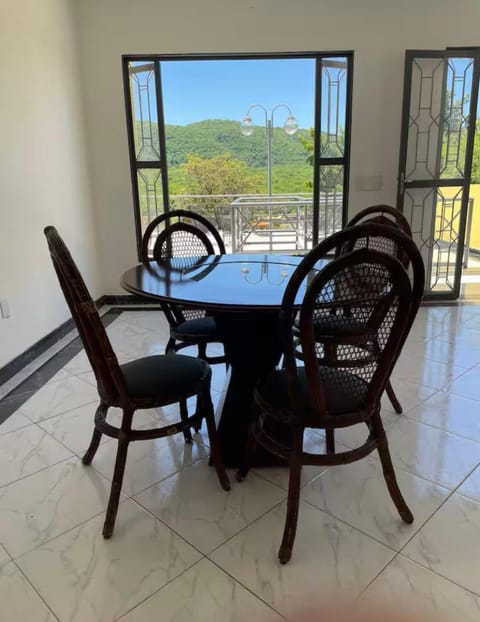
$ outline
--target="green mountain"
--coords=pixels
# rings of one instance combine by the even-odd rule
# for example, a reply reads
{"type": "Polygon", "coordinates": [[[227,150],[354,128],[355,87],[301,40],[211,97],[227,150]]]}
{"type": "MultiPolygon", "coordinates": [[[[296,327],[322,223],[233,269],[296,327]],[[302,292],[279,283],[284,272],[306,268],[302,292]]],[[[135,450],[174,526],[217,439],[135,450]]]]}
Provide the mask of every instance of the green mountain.
{"type": "MultiPolygon", "coordinates": [[[[265,167],[267,158],[265,128],[256,126],[252,135],[247,137],[241,134],[239,121],[212,119],[184,125],[165,125],[165,131],[168,165],[175,167],[186,161],[187,154],[191,152],[196,153],[204,157],[210,157],[227,152],[231,153],[233,157],[244,161],[251,167],[265,167]]],[[[273,129],[272,150],[272,157],[275,165],[305,164],[307,160],[307,153],[299,140],[299,134],[308,137],[308,130],[299,130],[295,136],[288,136],[281,127],[273,129]]],[[[144,125],[144,147],[141,154],[141,159],[156,159],[154,151],[158,152],[158,134],[154,125],[151,132],[144,125]],[[153,134],[153,140],[148,139],[153,134]]],[[[142,131],[141,123],[137,120],[135,129],[137,149],[137,154],[142,143],[141,137],[142,131]]]]}

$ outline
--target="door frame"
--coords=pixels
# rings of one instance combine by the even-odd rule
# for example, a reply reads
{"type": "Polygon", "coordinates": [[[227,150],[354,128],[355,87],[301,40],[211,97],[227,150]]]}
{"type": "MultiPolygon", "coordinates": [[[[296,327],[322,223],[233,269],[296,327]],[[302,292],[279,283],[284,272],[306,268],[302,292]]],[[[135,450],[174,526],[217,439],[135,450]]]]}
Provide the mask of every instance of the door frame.
{"type": "MultiPolygon", "coordinates": [[[[433,292],[426,290],[425,299],[435,299],[454,300],[459,297],[463,267],[463,258],[471,176],[472,162],[475,133],[475,123],[470,123],[467,131],[465,153],[464,173],[463,177],[442,180],[438,175],[438,168],[440,164],[444,118],[441,111],[438,134],[439,138],[437,148],[437,166],[436,177],[429,180],[415,180],[409,181],[405,179],[409,136],[410,103],[411,95],[413,58],[437,58],[446,60],[450,57],[455,58],[473,58],[472,85],[470,93],[469,114],[469,120],[476,119],[480,78],[480,48],[466,48],[447,48],[443,50],[407,50],[405,58],[403,101],[402,108],[401,129],[397,191],[397,208],[403,212],[404,208],[405,187],[420,188],[462,187],[462,197],[461,202],[454,279],[454,286],[450,292],[433,292]]],[[[447,71],[444,71],[444,85],[441,95],[441,110],[443,112],[446,90],[447,71]]],[[[427,278],[430,278],[430,269],[427,269],[427,278]]],[[[432,226],[434,231],[435,223],[432,219],[432,226]]]]}
{"type": "Polygon", "coordinates": [[[147,168],[161,169],[162,192],[164,211],[169,211],[168,171],[161,77],[161,61],[252,60],[275,59],[311,59],[315,61],[314,87],[314,145],[312,178],[313,182],[312,197],[313,211],[312,234],[312,245],[317,244],[319,235],[320,185],[320,167],[327,165],[343,165],[342,220],[342,227],[348,222],[348,205],[350,174],[353,74],[354,50],[312,51],[253,53],[196,53],[174,54],[122,54],[122,70],[125,101],[125,108],[128,143],[138,257],[141,258],[142,227],[137,173],[138,169],[147,168]],[[159,161],[137,161],[136,156],[129,74],[129,63],[142,61],[154,64],[160,156],[159,161]],[[322,59],[345,57],[347,61],[347,72],[345,114],[345,136],[343,157],[322,157],[320,151],[322,96],[322,59]]]}

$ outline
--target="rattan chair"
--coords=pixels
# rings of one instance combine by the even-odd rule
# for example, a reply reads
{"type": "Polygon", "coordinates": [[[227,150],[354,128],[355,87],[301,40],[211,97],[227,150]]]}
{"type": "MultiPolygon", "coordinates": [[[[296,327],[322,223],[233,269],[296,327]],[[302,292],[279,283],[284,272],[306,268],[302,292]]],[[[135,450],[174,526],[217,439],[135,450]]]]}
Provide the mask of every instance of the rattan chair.
{"type": "MultiPolygon", "coordinates": [[[[358,212],[348,223],[347,227],[353,226],[367,222],[375,222],[379,224],[394,226],[411,238],[412,238],[412,233],[410,225],[405,216],[397,209],[391,206],[384,204],[380,204],[376,205],[370,206],[358,212]]],[[[389,252],[387,248],[376,248],[384,252],[389,252]]]]}
{"type": "MultiPolygon", "coordinates": [[[[359,212],[350,221],[347,226],[350,227],[368,222],[373,222],[391,227],[396,227],[411,239],[412,237],[412,230],[408,221],[402,213],[390,205],[381,205],[372,205],[359,212]]],[[[403,252],[393,241],[386,238],[377,237],[372,248],[391,255],[399,260],[408,269],[409,259],[403,252]]],[[[396,413],[402,415],[403,409],[393,389],[390,379],[384,389],[396,413]]]]}
{"type": "MultiPolygon", "coordinates": [[[[366,208],[358,213],[351,219],[347,225],[349,227],[369,222],[396,227],[412,239],[412,232],[409,222],[399,210],[391,206],[384,204],[378,204],[366,208]]],[[[393,256],[400,260],[407,270],[409,266],[409,260],[401,248],[391,239],[378,236],[375,240],[371,241],[370,247],[393,256]]],[[[395,393],[390,380],[386,384],[386,393],[394,409],[397,414],[402,414],[403,410],[402,406],[395,393]]],[[[357,243],[355,248],[359,248],[359,243],[357,243]]]]}
{"type": "Polygon", "coordinates": [[[95,425],[92,440],[82,461],[86,466],[92,462],[103,434],[119,440],[110,496],[103,531],[104,538],[112,537],[118,508],[129,444],[134,441],[158,438],[189,430],[191,426],[200,427],[202,418],[206,419],[211,451],[211,458],[223,489],[230,490],[229,480],[221,461],[221,454],[215,426],[214,414],[210,393],[211,370],[207,363],[197,358],[172,354],[145,357],[120,365],[111,345],[94,303],[76,266],[66,246],[54,227],[49,226],[44,229],[55,270],[96,378],[100,402],[95,415],[95,425]],[[135,412],[139,409],[155,408],[174,403],[185,403],[190,396],[197,396],[197,412],[191,416],[181,409],[181,421],[158,428],[137,430],[133,427],[135,412]],[[122,421],[120,427],[116,427],[106,421],[107,412],[110,407],[122,408],[122,421]]]}
{"type": "MultiPolygon", "coordinates": [[[[354,216],[346,227],[350,227],[358,224],[371,223],[397,228],[412,239],[412,233],[408,222],[401,212],[390,206],[381,204],[368,207],[354,216]]],[[[397,244],[395,240],[381,235],[378,235],[368,240],[369,247],[397,258],[405,268],[409,268],[409,259],[402,247],[397,244]]],[[[318,340],[327,343],[331,334],[340,331],[359,329],[355,326],[348,327],[342,323],[338,323],[334,318],[329,318],[322,315],[321,319],[317,320],[315,335],[318,340]]],[[[386,385],[385,391],[396,413],[401,414],[403,410],[389,379],[386,385]]],[[[335,257],[352,250],[350,242],[335,249],[335,257]]],[[[335,350],[331,345],[328,364],[335,365],[335,350]]],[[[358,249],[365,245],[366,240],[357,239],[353,248],[358,249]]],[[[297,320],[294,325],[298,333],[299,324],[297,320]]]]}
{"type": "Polygon", "coordinates": [[[321,465],[328,466],[350,463],[378,450],[388,489],[402,519],[411,524],[413,517],[398,487],[380,414],[380,401],[391,373],[420,305],[424,286],[424,267],[420,253],[412,240],[397,229],[377,224],[365,224],[345,229],[320,244],[307,255],[291,277],[282,302],[282,336],[284,347],[284,368],[270,374],[257,385],[256,401],[261,413],[252,428],[244,463],[236,474],[239,481],[245,478],[249,467],[249,454],[254,443],[259,443],[267,450],[287,460],[290,471],[286,523],[279,555],[282,564],[290,559],[296,531],[302,465],[321,465]],[[334,430],[365,422],[370,432],[366,442],[357,448],[336,453],[334,430]],[[413,275],[412,282],[400,261],[390,255],[371,249],[368,243],[378,236],[387,236],[408,255],[413,275]],[[305,428],[325,429],[327,444],[325,454],[306,453],[302,448],[305,428]],[[320,314],[333,319],[343,329],[331,334],[328,341],[316,339],[317,321],[320,314]],[[296,336],[291,328],[298,309],[295,303],[300,285],[305,281],[308,286],[299,312],[299,332],[296,336]],[[316,272],[315,263],[345,244],[354,249],[344,253],[316,272]],[[336,354],[335,366],[330,366],[329,348],[333,348],[336,354]],[[299,366],[298,347],[302,350],[303,367],[299,366]],[[362,239],[368,241],[355,250],[355,243],[362,239]]]}
{"type": "MultiPolygon", "coordinates": [[[[173,210],[160,215],[148,225],[143,236],[141,253],[143,262],[156,261],[164,261],[173,257],[185,259],[180,265],[185,272],[197,265],[200,256],[225,254],[225,245],[217,230],[205,217],[190,211],[182,210],[173,210]]],[[[207,344],[221,342],[213,316],[207,314],[201,309],[189,309],[179,305],[163,304],[162,308],[170,326],[170,338],[166,348],[166,353],[180,350],[191,345],[198,346],[198,354],[200,358],[212,364],[225,363],[225,356],[207,356],[207,344]]]]}

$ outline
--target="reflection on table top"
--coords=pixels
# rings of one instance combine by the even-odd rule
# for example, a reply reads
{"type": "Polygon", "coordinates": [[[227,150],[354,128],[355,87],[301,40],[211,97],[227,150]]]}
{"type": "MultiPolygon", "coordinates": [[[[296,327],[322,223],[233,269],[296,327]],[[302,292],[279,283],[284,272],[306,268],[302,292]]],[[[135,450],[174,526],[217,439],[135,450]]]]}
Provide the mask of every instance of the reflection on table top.
{"type": "MultiPolygon", "coordinates": [[[[257,310],[274,310],[280,307],[283,294],[289,279],[302,258],[293,256],[256,254],[231,254],[200,257],[176,257],[164,262],[153,261],[147,264],[138,265],[125,273],[122,278],[122,286],[129,292],[161,301],[181,303],[193,307],[228,311],[257,310]]],[[[299,304],[304,296],[304,287],[299,290],[299,304]]],[[[320,262],[315,268],[321,269],[326,262],[320,262]]]]}

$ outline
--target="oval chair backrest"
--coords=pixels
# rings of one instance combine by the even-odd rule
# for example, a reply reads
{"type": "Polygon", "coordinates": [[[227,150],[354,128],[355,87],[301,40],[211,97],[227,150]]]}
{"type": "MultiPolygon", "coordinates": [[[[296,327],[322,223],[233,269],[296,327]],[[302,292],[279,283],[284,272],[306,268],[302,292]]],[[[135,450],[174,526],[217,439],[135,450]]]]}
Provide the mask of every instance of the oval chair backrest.
{"type": "MultiPolygon", "coordinates": [[[[358,342],[342,340],[338,354],[342,359],[342,370],[354,375],[367,385],[366,399],[372,404],[379,400],[389,376],[412,325],[422,299],[424,287],[424,267],[420,252],[412,240],[398,229],[373,223],[369,223],[345,229],[322,242],[305,257],[293,274],[286,289],[282,304],[282,333],[284,348],[284,365],[289,381],[291,399],[293,404],[299,399],[296,393],[297,379],[297,353],[299,337],[308,380],[315,378],[313,393],[309,394],[319,418],[326,411],[323,387],[319,372],[319,361],[326,358],[318,351],[325,346],[314,339],[314,321],[323,313],[327,317],[335,316],[337,328],[344,318],[346,328],[354,323],[365,327],[358,342]],[[413,276],[411,280],[402,264],[394,257],[370,248],[367,242],[380,234],[384,235],[402,248],[409,258],[413,276]],[[353,248],[357,240],[366,240],[367,245],[339,256],[324,268],[316,269],[316,265],[333,251],[348,245],[353,248]],[[292,325],[300,305],[300,334],[292,332],[292,325]],[[307,284],[307,292],[302,300],[298,300],[298,291],[304,280],[307,284]],[[365,345],[369,353],[365,357],[365,345]],[[367,344],[364,335],[369,335],[367,344]]],[[[323,366],[321,374],[329,373],[323,366]]]]}
{"type": "MultiPolygon", "coordinates": [[[[142,238],[141,253],[142,262],[146,264],[153,260],[162,261],[175,258],[175,266],[171,266],[181,272],[186,272],[194,270],[204,264],[206,256],[226,253],[225,245],[220,235],[213,225],[203,216],[187,210],[171,210],[157,217],[149,223],[142,238]]],[[[162,308],[170,326],[176,326],[187,320],[197,319],[206,315],[202,310],[194,309],[185,309],[178,305],[170,304],[163,304],[162,308]]],[[[207,267],[207,271],[212,268],[211,262],[207,267]]]]}
{"type": "Polygon", "coordinates": [[[75,263],[64,241],[53,226],[47,226],[44,230],[53,264],[66,301],[76,325],[82,342],[96,378],[99,391],[101,396],[111,399],[118,397],[126,398],[126,390],[124,377],[95,304],[75,263]]]}
{"type": "Polygon", "coordinates": [[[300,310],[300,325],[299,338],[302,350],[310,405],[319,424],[326,415],[325,386],[328,382],[329,391],[350,393],[361,388],[363,401],[369,409],[378,402],[384,390],[396,357],[398,345],[407,330],[412,303],[412,294],[410,281],[402,265],[394,258],[374,250],[364,248],[342,256],[330,263],[310,282],[300,310]],[[363,323],[368,340],[363,335],[360,344],[353,338],[350,343],[343,343],[337,347],[337,357],[342,360],[342,369],[339,375],[338,368],[322,366],[320,375],[318,351],[320,345],[316,343],[314,331],[314,319],[320,311],[334,315],[348,327],[352,322],[363,323]]]}
{"type": "Polygon", "coordinates": [[[407,235],[412,238],[412,233],[410,225],[404,214],[397,209],[389,205],[383,204],[379,204],[377,205],[369,206],[355,215],[347,224],[348,227],[369,222],[373,220],[382,224],[392,225],[397,227],[407,235]]]}
{"type": "Polygon", "coordinates": [[[206,234],[196,227],[188,223],[182,222],[177,222],[166,226],[158,235],[153,246],[152,258],[158,262],[174,258],[176,269],[184,271],[193,268],[202,263],[202,258],[215,254],[213,246],[206,234]]]}
{"type": "Polygon", "coordinates": [[[142,261],[146,262],[153,259],[162,259],[181,256],[210,254],[225,254],[226,250],[224,243],[218,231],[205,217],[187,210],[174,210],[165,213],[154,219],[147,227],[143,236],[141,249],[142,261]],[[168,242],[171,237],[171,243],[168,242]],[[170,231],[171,235],[166,232],[170,231]]]}
{"type": "MultiPolygon", "coordinates": [[[[398,210],[388,205],[380,204],[371,206],[361,211],[352,218],[347,225],[347,227],[355,226],[359,224],[374,223],[396,228],[412,239],[412,232],[409,223],[403,214],[398,210]]],[[[370,240],[370,247],[395,257],[400,260],[404,267],[408,268],[408,259],[405,254],[402,254],[401,249],[390,239],[379,236],[374,240],[370,240]]],[[[362,241],[358,240],[354,248],[362,248],[362,241]]],[[[350,252],[351,248],[341,249],[341,252],[350,252]]]]}

